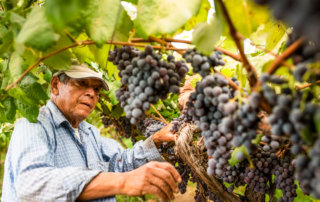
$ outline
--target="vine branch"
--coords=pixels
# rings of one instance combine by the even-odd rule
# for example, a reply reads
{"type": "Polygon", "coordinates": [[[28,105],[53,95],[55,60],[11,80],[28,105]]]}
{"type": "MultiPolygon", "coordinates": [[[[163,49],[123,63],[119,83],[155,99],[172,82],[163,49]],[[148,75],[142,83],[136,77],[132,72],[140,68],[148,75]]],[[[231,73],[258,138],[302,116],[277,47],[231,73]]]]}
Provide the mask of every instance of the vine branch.
{"type": "MultiPolygon", "coordinates": [[[[299,90],[309,87],[313,84],[312,83],[308,83],[300,86],[296,85],[296,89],[299,90]]],[[[314,83],[319,84],[320,84],[320,80],[319,80],[314,83]]]]}
{"type": "MultiPolygon", "coordinates": [[[[38,59],[35,63],[28,67],[26,71],[14,82],[8,86],[7,87],[6,89],[7,91],[13,87],[22,80],[27,73],[28,73],[41,62],[47,59],[48,58],[53,56],[66,50],[70,48],[73,48],[82,45],[93,45],[97,43],[91,40],[87,40],[85,41],[79,41],[77,42],[62,48],[52,52],[38,59]]],[[[123,42],[113,41],[108,40],[106,43],[107,44],[111,44],[118,45],[129,46],[144,47],[147,45],[141,44],[127,42],[123,42]]],[[[186,49],[180,49],[172,47],[167,47],[164,49],[177,51],[184,50],[186,49]]],[[[151,46],[155,49],[163,49],[163,47],[159,46],[151,46]]]]}
{"type": "Polygon", "coordinates": [[[300,47],[304,40],[302,37],[301,37],[291,45],[278,57],[274,60],[274,61],[269,67],[266,72],[269,74],[273,74],[284,60],[286,59],[294,52],[300,47]]]}
{"type": "Polygon", "coordinates": [[[153,109],[160,117],[163,121],[165,123],[168,125],[169,124],[159,112],[154,106],[152,103],[151,106],[153,109]]]}
{"type": "Polygon", "coordinates": [[[246,56],[244,52],[241,40],[237,31],[234,25],[224,4],[222,0],[218,0],[218,1],[220,5],[224,16],[229,26],[230,31],[230,35],[231,35],[240,53],[241,59],[242,62],[248,74],[248,78],[250,86],[253,87],[255,86],[258,80],[257,74],[255,68],[251,65],[246,56]]]}

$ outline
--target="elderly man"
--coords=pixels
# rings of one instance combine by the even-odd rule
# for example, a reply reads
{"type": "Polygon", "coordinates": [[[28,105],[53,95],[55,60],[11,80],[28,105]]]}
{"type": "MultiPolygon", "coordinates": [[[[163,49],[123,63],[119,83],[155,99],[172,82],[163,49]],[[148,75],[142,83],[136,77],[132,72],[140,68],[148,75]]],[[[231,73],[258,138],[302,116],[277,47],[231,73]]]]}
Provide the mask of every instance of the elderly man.
{"type": "Polygon", "coordinates": [[[163,161],[156,147],[163,142],[171,141],[175,138],[168,131],[168,126],[146,140],[136,143],[131,150],[123,150],[115,140],[100,137],[98,129],[83,120],[93,111],[97,102],[101,88],[108,90],[108,86],[101,76],[83,64],[81,65],[73,61],[70,69],[56,73],[51,80],[51,97],[46,106],[42,107],[39,114],[37,123],[31,123],[24,119],[20,120],[16,125],[11,139],[6,159],[2,202],[25,201],[73,201],[78,200],[115,201],[115,195],[122,194],[137,196],[149,193],[164,199],[173,199],[173,193],[178,191],[177,184],[182,179],[177,171],[168,163],[158,161],[163,161]]]}

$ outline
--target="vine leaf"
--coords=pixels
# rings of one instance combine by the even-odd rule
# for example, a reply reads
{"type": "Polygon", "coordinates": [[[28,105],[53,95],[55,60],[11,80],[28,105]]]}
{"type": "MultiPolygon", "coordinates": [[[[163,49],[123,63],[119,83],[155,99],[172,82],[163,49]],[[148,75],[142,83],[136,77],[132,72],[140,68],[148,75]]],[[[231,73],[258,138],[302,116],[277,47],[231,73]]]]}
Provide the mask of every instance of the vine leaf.
{"type": "Polygon", "coordinates": [[[201,22],[205,22],[206,21],[208,16],[208,12],[211,7],[208,0],[202,0],[201,5],[199,11],[196,15],[189,19],[187,23],[183,26],[183,29],[187,31],[194,29],[194,28],[197,24],[201,22]]]}
{"type": "MultiPolygon", "coordinates": [[[[67,69],[70,67],[72,58],[72,55],[69,50],[66,50],[50,57],[43,61],[46,65],[53,69],[59,70],[62,69],[67,69]]],[[[70,44],[70,40],[66,36],[62,36],[56,44],[45,52],[45,56],[46,55],[54,51],[60,49],[58,48],[64,47],[70,44]]]]}
{"type": "Polygon", "coordinates": [[[83,0],[74,0],[70,1],[60,0],[47,0],[45,4],[45,11],[47,18],[54,26],[57,30],[61,30],[68,24],[73,21],[77,19],[81,13],[86,7],[89,1],[83,0]]]}
{"type": "Polygon", "coordinates": [[[174,0],[176,1],[168,0],[159,1],[157,0],[139,0],[137,8],[137,18],[135,22],[135,26],[137,34],[145,38],[151,35],[157,35],[174,33],[177,30],[182,26],[193,16],[198,12],[201,4],[201,0],[192,0],[194,1],[186,0],[174,0]]]}
{"type": "MultiPolygon", "coordinates": [[[[224,3],[226,7],[229,12],[230,17],[236,28],[236,30],[246,37],[249,37],[251,33],[255,32],[255,31],[258,27],[259,26],[264,23],[271,18],[268,11],[266,7],[259,6],[252,2],[253,1],[241,0],[225,0],[224,3]]],[[[228,35],[227,33],[224,34],[228,35]]]]}
{"type": "Polygon", "coordinates": [[[86,28],[89,35],[92,40],[96,42],[99,47],[109,39],[111,39],[112,34],[115,26],[116,20],[117,22],[118,11],[121,5],[119,0],[91,0],[90,3],[86,12],[86,28]]]}
{"type": "Polygon", "coordinates": [[[55,33],[52,27],[52,26],[46,18],[44,8],[42,7],[35,6],[28,17],[27,20],[23,26],[17,37],[16,42],[17,42],[16,47],[20,47],[20,44],[24,44],[33,48],[44,51],[45,50],[50,47],[59,39],[59,35],[55,33]]]}
{"type": "Polygon", "coordinates": [[[16,108],[16,104],[15,106],[14,99],[12,97],[8,96],[8,98],[7,96],[3,102],[3,106],[5,107],[5,117],[7,121],[12,122],[15,120],[16,108]]]}
{"type": "Polygon", "coordinates": [[[28,119],[29,121],[33,123],[37,122],[37,118],[39,111],[39,107],[37,105],[33,105],[27,104],[24,103],[19,100],[15,100],[15,103],[18,109],[24,117],[28,119]]]}
{"type": "Polygon", "coordinates": [[[209,54],[213,49],[216,44],[219,40],[222,33],[222,26],[221,21],[217,20],[218,19],[213,19],[210,24],[204,23],[206,22],[200,23],[195,27],[192,37],[192,43],[195,44],[198,51],[205,54],[209,54]]]}
{"type": "Polygon", "coordinates": [[[34,100],[34,103],[39,103],[40,100],[45,101],[49,98],[47,94],[40,84],[37,81],[37,77],[36,77],[32,74],[30,73],[24,77],[20,84],[21,88],[22,89],[23,89],[30,99],[34,100]]]}

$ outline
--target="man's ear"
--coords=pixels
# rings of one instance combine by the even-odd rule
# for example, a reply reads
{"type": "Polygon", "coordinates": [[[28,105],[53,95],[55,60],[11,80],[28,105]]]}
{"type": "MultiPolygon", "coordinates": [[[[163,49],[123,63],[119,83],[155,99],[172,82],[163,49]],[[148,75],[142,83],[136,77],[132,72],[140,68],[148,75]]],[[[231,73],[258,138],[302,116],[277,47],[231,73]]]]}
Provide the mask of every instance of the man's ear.
{"type": "Polygon", "coordinates": [[[51,80],[51,94],[55,95],[55,96],[59,95],[59,90],[58,85],[59,87],[59,81],[58,76],[54,76],[51,80]]]}

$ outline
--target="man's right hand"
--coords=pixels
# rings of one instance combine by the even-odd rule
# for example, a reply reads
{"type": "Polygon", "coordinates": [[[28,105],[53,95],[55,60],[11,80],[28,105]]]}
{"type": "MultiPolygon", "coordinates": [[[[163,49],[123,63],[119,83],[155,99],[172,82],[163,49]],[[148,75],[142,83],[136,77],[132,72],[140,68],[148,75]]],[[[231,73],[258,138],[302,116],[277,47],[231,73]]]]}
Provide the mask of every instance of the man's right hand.
{"type": "Polygon", "coordinates": [[[179,174],[175,168],[171,164],[164,162],[150,162],[139,168],[129,172],[123,174],[124,180],[121,193],[132,196],[139,196],[147,194],[152,194],[157,196],[165,200],[174,199],[173,192],[178,193],[179,191],[177,184],[181,182],[181,178],[179,174]]]}

